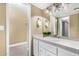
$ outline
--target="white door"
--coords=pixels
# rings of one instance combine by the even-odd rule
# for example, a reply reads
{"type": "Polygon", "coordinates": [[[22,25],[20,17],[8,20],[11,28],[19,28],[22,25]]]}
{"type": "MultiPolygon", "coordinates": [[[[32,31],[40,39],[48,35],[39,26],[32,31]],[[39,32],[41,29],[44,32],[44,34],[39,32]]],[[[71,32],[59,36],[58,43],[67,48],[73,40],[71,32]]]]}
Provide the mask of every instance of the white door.
{"type": "MultiPolygon", "coordinates": [[[[29,50],[28,52],[29,48],[28,50],[29,35],[29,22],[28,24],[29,20],[27,9],[30,9],[26,6],[28,6],[28,4],[7,4],[7,10],[8,8],[7,12],[8,16],[7,16],[9,20],[8,22],[9,22],[8,26],[9,24],[9,38],[8,39],[9,43],[6,45],[10,45],[7,47],[10,49],[6,50],[9,52],[9,56],[10,55],[14,56],[12,55],[17,56],[28,56],[29,54],[29,50]]],[[[29,13],[30,13],[30,12],[29,11],[29,13]]]]}

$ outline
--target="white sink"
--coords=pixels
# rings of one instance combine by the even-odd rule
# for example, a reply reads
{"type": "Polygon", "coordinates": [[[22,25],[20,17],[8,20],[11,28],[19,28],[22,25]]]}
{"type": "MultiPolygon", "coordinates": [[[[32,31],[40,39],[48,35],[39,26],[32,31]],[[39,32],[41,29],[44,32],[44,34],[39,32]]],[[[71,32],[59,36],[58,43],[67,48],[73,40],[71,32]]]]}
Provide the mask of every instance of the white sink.
{"type": "Polygon", "coordinates": [[[48,41],[59,41],[59,39],[54,37],[45,37],[44,39],[48,41]]]}

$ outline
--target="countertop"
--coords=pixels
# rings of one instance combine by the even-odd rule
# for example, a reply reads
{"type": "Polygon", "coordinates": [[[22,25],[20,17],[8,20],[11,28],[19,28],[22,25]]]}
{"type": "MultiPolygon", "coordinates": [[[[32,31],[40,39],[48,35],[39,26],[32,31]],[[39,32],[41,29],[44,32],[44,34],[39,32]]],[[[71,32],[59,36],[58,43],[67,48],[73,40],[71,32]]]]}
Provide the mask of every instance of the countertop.
{"type": "Polygon", "coordinates": [[[60,38],[53,37],[49,36],[47,37],[43,37],[43,35],[33,35],[33,39],[34,38],[38,39],[47,43],[52,44],[58,47],[65,48],[63,49],[68,49],[68,50],[76,53],[79,54],[79,41],[72,40],[60,38]]]}

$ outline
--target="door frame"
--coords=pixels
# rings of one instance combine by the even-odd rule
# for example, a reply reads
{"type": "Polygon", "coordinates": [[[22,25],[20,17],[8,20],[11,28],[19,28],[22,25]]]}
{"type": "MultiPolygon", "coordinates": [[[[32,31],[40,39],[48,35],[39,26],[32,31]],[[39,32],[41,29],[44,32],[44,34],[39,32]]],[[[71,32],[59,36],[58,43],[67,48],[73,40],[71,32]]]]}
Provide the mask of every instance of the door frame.
{"type": "MultiPolygon", "coordinates": [[[[9,14],[10,9],[9,11],[10,5],[12,3],[6,3],[6,55],[9,56],[10,56],[10,43],[9,45],[10,37],[9,39],[10,35],[9,37],[10,33],[10,12],[9,14]]],[[[32,37],[32,29],[31,25],[32,27],[31,22],[32,24],[31,19],[31,4],[28,3],[24,5],[28,6],[26,7],[27,9],[27,16],[29,21],[28,22],[28,31],[29,29],[28,36],[29,36],[28,39],[29,37],[28,43],[29,55],[30,57],[31,55],[31,49],[32,37]]],[[[26,51],[26,53],[27,53],[27,52],[26,51]]]]}

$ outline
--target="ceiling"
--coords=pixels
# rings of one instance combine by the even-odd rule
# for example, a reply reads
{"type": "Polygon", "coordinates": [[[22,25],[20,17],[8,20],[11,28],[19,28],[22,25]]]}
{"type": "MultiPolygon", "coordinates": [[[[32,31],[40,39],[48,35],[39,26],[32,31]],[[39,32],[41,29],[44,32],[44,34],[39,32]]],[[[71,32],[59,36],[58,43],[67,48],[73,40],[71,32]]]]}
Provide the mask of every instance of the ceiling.
{"type": "Polygon", "coordinates": [[[67,10],[62,10],[56,13],[53,14],[57,17],[63,17],[68,16],[74,14],[79,13],[79,3],[71,3],[68,8],[67,10]]]}
{"type": "MultiPolygon", "coordinates": [[[[79,13],[79,3],[70,3],[68,9],[66,10],[60,10],[59,12],[55,12],[53,15],[57,17],[62,17],[70,15],[77,13],[79,13]],[[77,8],[76,9],[76,10],[73,9],[77,8]]],[[[34,3],[31,5],[33,5],[41,9],[45,9],[51,5],[53,4],[51,3],[34,3]]]]}

